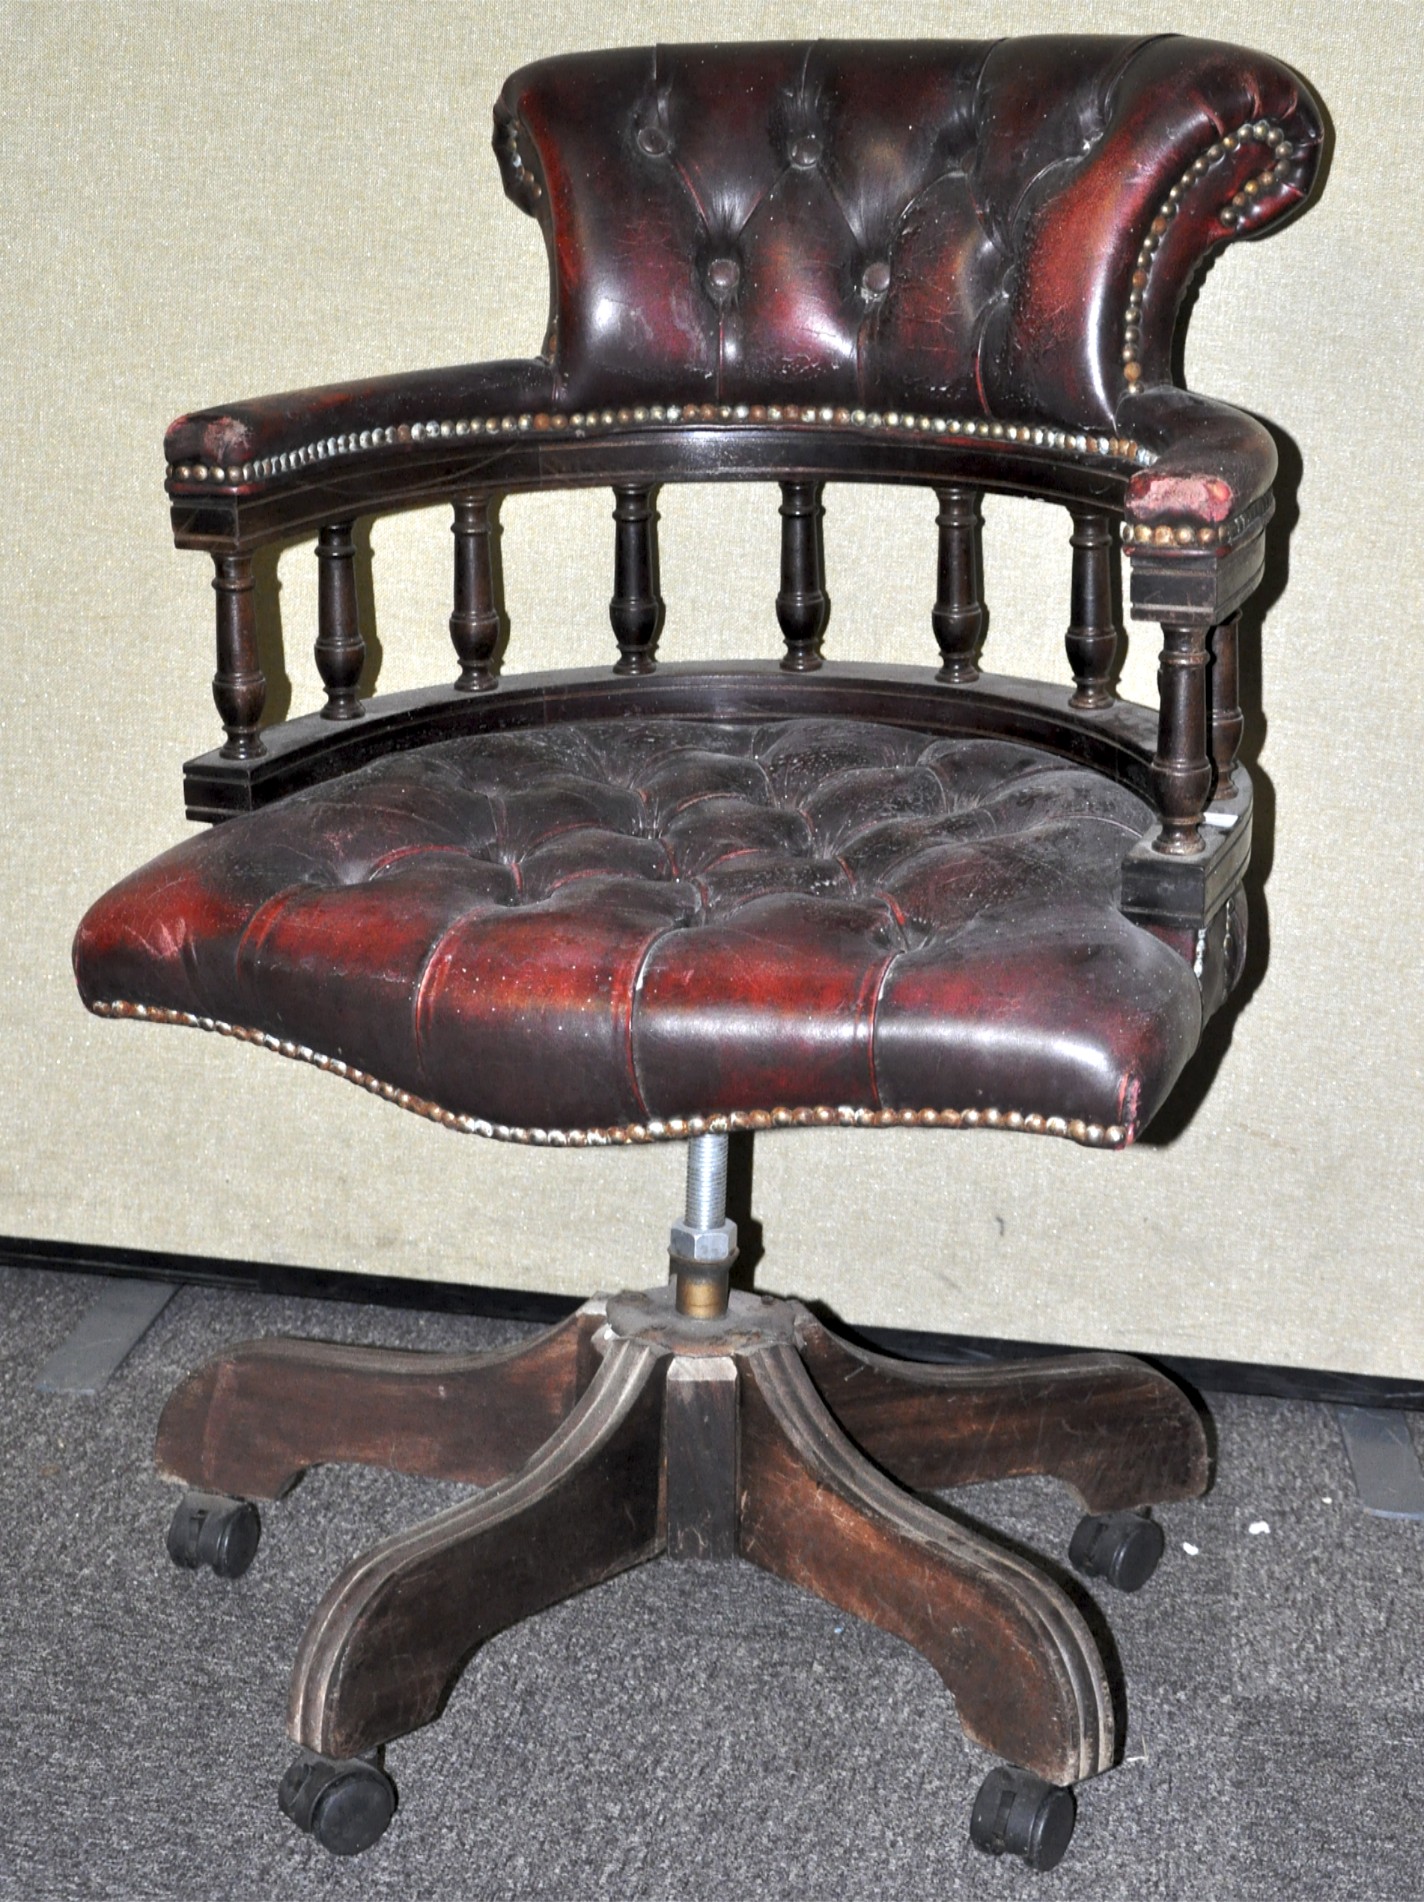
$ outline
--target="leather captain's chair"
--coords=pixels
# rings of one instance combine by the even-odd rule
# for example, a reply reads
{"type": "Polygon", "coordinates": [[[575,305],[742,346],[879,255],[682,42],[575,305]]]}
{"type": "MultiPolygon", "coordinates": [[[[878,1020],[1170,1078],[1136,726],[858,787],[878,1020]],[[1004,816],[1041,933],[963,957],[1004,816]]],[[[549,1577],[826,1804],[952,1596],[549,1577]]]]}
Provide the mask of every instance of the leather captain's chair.
{"type": "MultiPolygon", "coordinates": [[[[164,1412],[158,1465],[189,1489],[168,1537],[174,1559],[235,1574],[254,1554],[258,1512],[315,1462],[363,1459],[488,1489],[351,1564],[314,1614],[295,1669],[284,1809],[334,1851],[367,1847],[392,1815],[382,1747],[431,1718],[471,1646],[507,1623],[653,1555],[752,1561],[908,1638],[943,1674],[966,1731],[1006,1760],[975,1801],[973,1839],[1049,1867],[1072,1832],[1071,1786],[1114,1762],[1113,1704],[1098,1643],[1050,1576],[922,1502],[919,1492],[1032,1470],[1066,1480],[1088,1508],[1071,1553],[1082,1571],[1131,1589],[1152,1571],[1163,1537],[1139,1508],[1204,1489],[1207,1446],[1194,1408],[1162,1375],[1115,1355],[950,1371],[894,1363],[841,1343],[800,1305],[727,1292],[737,1242],[723,1196],[728,1132],[825,1125],[998,1128],[1113,1149],[1132,1142],[1162,1103],[1242,967],[1252,791],[1237,753],[1236,613],[1260,577],[1276,457],[1255,420],[1174,386],[1169,365],[1178,310],[1196,266],[1221,243],[1273,227],[1310,193],[1321,145],[1319,110],[1294,74],[1267,58],[1215,43],[1167,38],[657,48],[548,59],[513,76],[494,112],[506,192],[546,233],[553,287],[542,355],[265,398],[182,417],[166,438],[175,538],[214,558],[222,747],[186,767],[187,812],[216,825],[123,880],[88,913],[75,946],[81,994],[98,1014],[196,1026],[314,1063],[454,1130],[540,1146],[689,1142],[688,1204],[672,1231],[670,1285],[595,1301],[523,1350],[453,1359],[271,1339],[238,1348],[191,1376],[164,1412]],[[781,660],[659,666],[655,487],[695,478],[774,480],[782,491],[781,660]],[[595,484],[615,490],[614,660],[581,672],[502,676],[491,513],[503,493],[595,484]],[[828,479],[931,486],[938,496],[937,666],[874,669],[826,660],[821,488],[828,479]],[[353,520],[442,502],[454,506],[454,686],[363,700],[353,520]],[[1073,594],[1063,686],[982,674],[978,498],[986,489],[1061,503],[1072,517],[1073,594]],[[253,599],[253,551],[305,531],[318,536],[322,710],[265,729],[253,599]],[[1113,581],[1120,539],[1129,556],[1131,613],[1163,624],[1159,710],[1116,698],[1113,581]]],[[[869,1142],[863,1194],[881,1194],[869,1142]]]]}

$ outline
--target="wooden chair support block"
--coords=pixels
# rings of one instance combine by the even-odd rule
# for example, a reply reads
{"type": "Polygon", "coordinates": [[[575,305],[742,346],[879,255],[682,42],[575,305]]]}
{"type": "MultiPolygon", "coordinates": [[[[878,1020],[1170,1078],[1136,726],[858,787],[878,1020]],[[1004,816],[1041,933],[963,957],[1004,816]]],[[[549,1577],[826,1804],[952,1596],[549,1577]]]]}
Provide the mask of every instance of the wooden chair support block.
{"type": "Polygon", "coordinates": [[[433,1720],[451,1683],[474,1646],[513,1623],[658,1553],[664,1539],[659,1482],[660,1416],[667,1357],[639,1342],[615,1342],[584,1399],[524,1467],[474,1500],[382,1543],[348,1567],[330,1589],[304,1634],[293,1675],[288,1722],[294,1741],[326,1756],[348,1759],[433,1720]]]}
{"type": "Polygon", "coordinates": [[[526,1347],[466,1355],[442,1355],[279,1338],[242,1343],[202,1366],[173,1393],[161,1417],[154,1453],[158,1472],[193,1488],[257,1500],[276,1500],[310,1467],[333,1462],[372,1464],[415,1476],[489,1485],[522,1467],[565,1419],[596,1369],[589,1342],[596,1323],[585,1309],[526,1347]]]}
{"type": "Polygon", "coordinates": [[[1094,1353],[984,1367],[951,1367],[902,1362],[850,1345],[811,1319],[800,1334],[803,1358],[820,1397],[859,1447],[903,1485],[915,1490],[940,1490],[1018,1475],[1047,1474],[1069,1486],[1090,1512],[1098,1513],[1199,1496],[1207,1485],[1209,1457],[1203,1425],[1189,1400],[1169,1378],[1127,1356],[1094,1353]]]}

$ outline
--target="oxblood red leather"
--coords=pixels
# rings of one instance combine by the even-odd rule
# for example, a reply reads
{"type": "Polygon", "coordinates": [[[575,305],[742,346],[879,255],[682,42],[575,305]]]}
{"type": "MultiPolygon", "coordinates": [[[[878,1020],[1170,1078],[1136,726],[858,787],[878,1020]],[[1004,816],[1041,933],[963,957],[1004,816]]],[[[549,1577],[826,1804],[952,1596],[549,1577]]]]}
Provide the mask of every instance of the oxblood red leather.
{"type": "MultiPolygon", "coordinates": [[[[543,357],[304,391],[201,411],[175,422],[165,444],[170,464],[241,465],[367,431],[517,413],[663,403],[823,404],[1049,425],[1136,440],[1162,460],[1132,479],[1129,519],[1220,527],[1267,493],[1276,467],[1271,436],[1251,418],[1174,389],[1170,356],[1179,305],[1204,257],[1233,237],[1268,226],[1310,194],[1323,140],[1320,109],[1295,73],[1269,57],[1211,41],[1159,37],[1049,36],[978,42],[743,44],[630,49],[545,59],[511,76],[497,106],[495,143],[509,197],[541,222],[551,258],[551,312],[543,357]],[[1285,147],[1235,139],[1243,125],[1270,125],[1285,147]],[[1141,274],[1140,337],[1128,345],[1127,308],[1141,274]],[[1212,151],[1211,168],[1184,188],[1192,166],[1212,151]]],[[[247,486],[285,477],[248,471],[247,486]]]]}
{"type": "Polygon", "coordinates": [[[165,456],[170,465],[193,461],[229,464],[275,455],[308,442],[316,435],[357,434],[378,427],[423,424],[430,418],[504,413],[546,406],[553,396],[550,365],[538,359],[493,362],[365,379],[257,398],[178,417],[165,432],[165,456]]]}
{"type": "MultiPolygon", "coordinates": [[[[1139,252],[1160,203],[1199,154],[1249,120],[1281,124],[1292,147],[1290,175],[1257,194],[1256,224],[1301,199],[1313,175],[1321,130],[1316,105],[1287,67],[1234,46],[1173,37],[1043,36],[979,42],[740,44],[630,49],[543,60],[511,76],[496,107],[497,143],[509,195],[544,225],[553,270],[551,348],[558,399],[573,405],[698,398],[918,407],[1028,422],[1049,417],[1110,431],[1126,392],[1122,324],[1139,252]]],[[[1203,253],[1233,235],[1217,214],[1262,157],[1243,146],[1207,186],[1186,193],[1153,262],[1140,360],[1146,384],[1170,382],[1169,350],[1178,303],[1203,253]]]]}
{"type": "Polygon", "coordinates": [[[931,737],[846,719],[727,724],[651,720],[578,724],[457,740],[390,758],[186,841],[125,880],[89,911],[75,942],[76,973],[86,1002],[141,1004],[250,1027],[336,1058],[455,1112],[516,1126],[591,1128],[706,1113],[806,1106],[1004,1110],[1074,1118],[1134,1135],[1159,1104],[1197,1042],[1204,1010],[1197,977],[1177,952],[1122,917],[1112,901],[1122,855],[1153,823],[1146,805],[1107,779],[1017,743],[931,737]]]}

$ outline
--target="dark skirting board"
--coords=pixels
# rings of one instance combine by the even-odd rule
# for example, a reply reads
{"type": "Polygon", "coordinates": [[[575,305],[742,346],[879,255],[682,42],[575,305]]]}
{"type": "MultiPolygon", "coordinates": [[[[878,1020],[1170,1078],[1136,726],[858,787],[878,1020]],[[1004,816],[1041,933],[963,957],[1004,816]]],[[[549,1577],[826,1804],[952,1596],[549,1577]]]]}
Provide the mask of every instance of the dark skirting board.
{"type": "MultiPolygon", "coordinates": [[[[267,1294],[474,1315],[551,1326],[579,1306],[579,1297],[545,1292],[352,1273],[233,1259],[0,1235],[0,1265],[95,1275],[124,1275],[205,1287],[251,1290],[267,1294]]],[[[1232,1360],[1146,1354],[1142,1357],[1202,1393],[1236,1393],[1339,1405],[1424,1412],[1424,1377],[1418,1380],[1232,1360]]],[[[833,1317],[841,1333],[879,1351],[920,1361],[960,1364],[1043,1357],[1101,1344],[1078,1342],[1051,1344],[858,1325],[853,1317],[833,1317]]]]}

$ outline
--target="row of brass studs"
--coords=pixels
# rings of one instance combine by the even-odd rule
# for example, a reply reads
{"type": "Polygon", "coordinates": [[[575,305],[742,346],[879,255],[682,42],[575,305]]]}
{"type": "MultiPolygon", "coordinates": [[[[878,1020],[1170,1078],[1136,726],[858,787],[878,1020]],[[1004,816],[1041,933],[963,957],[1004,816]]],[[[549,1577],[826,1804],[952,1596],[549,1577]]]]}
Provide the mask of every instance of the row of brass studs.
{"type": "Polygon", "coordinates": [[[1271,499],[1269,494],[1258,499],[1229,520],[1219,524],[1122,522],[1121,537],[1124,544],[1186,547],[1228,545],[1238,540],[1270,514],[1271,499]]]}
{"type": "Polygon", "coordinates": [[[1225,523],[1201,525],[1191,524],[1155,524],[1124,522],[1122,526],[1122,541],[1127,544],[1153,544],[1161,546],[1210,546],[1229,543],[1245,524],[1242,517],[1225,523]]]}
{"type": "Polygon", "coordinates": [[[1188,166],[1161,202],[1139,250],[1131,280],[1131,291],[1124,315],[1122,355],[1126,382],[1135,387],[1143,375],[1140,359],[1142,308],[1153,260],[1185,196],[1214,165],[1246,143],[1263,144],[1271,148],[1273,162],[1239,189],[1217,215],[1228,228],[1242,223],[1268,187],[1286,180],[1294,153],[1281,126],[1265,119],[1247,123],[1213,143],[1188,166]]]}
{"type": "Polygon", "coordinates": [[[1118,1125],[1103,1126],[1080,1119],[993,1109],[939,1110],[872,1110],[838,1106],[721,1113],[593,1128],[562,1130],[511,1126],[456,1113],[294,1041],[190,1012],[117,1000],[90,1005],[96,1015],[194,1027],[256,1045],[339,1076],[399,1106],[460,1133],[531,1146],[573,1148],[646,1144],[735,1131],[796,1127],[921,1127],[988,1128],[1061,1137],[1089,1147],[1120,1148],[1128,1141],[1127,1129],[1118,1125]]]}
{"type": "Polygon", "coordinates": [[[530,412],[479,419],[403,424],[333,436],[283,454],[228,467],[197,462],[169,465],[171,480],[225,484],[246,483],[292,472],[328,459],[375,448],[450,438],[571,432],[576,436],[620,427],[708,422],[793,423],[911,432],[921,435],[993,440],[1151,466],[1158,458],[1132,440],[1098,433],[1066,430],[1047,424],[1018,424],[930,415],[919,412],[878,411],[830,405],[658,404],[571,412],[530,412]]]}

